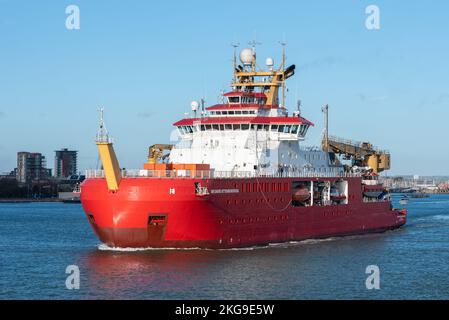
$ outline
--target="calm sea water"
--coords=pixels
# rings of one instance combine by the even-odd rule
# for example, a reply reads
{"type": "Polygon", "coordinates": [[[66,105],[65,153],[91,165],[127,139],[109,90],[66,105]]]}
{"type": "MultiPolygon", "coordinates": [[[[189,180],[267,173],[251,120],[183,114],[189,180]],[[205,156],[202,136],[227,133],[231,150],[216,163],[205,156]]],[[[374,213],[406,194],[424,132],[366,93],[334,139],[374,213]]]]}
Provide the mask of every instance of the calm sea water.
{"type": "Polygon", "coordinates": [[[56,203],[0,204],[0,299],[404,299],[449,299],[449,195],[436,195],[426,199],[412,199],[407,206],[409,210],[408,224],[402,229],[381,234],[311,241],[237,250],[169,250],[115,251],[99,244],[85,218],[81,206],[56,203]],[[380,269],[380,290],[367,290],[365,286],[366,277],[365,270],[368,265],[377,265],[380,269]],[[65,285],[66,275],[65,270],[68,265],[77,265],[81,273],[79,290],[68,290],[65,285]]]}

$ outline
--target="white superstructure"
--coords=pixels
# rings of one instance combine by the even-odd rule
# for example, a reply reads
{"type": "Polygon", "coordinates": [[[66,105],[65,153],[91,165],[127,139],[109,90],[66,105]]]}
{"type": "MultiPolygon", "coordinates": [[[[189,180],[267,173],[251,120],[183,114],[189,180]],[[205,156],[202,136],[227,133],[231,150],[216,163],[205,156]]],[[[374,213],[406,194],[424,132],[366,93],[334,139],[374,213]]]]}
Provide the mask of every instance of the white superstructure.
{"type": "MultiPolygon", "coordinates": [[[[244,49],[244,53],[240,55],[245,64],[236,68],[235,81],[233,85],[233,91],[223,95],[224,103],[208,107],[206,112],[200,113],[202,117],[197,117],[199,107],[198,103],[192,103],[193,117],[183,119],[174,124],[178,128],[181,140],[171,151],[168,159],[168,163],[196,163],[209,164],[212,169],[218,171],[240,171],[256,172],[260,174],[272,174],[314,172],[331,175],[342,173],[343,168],[333,156],[316,148],[309,148],[301,147],[300,143],[304,140],[308,130],[314,124],[300,116],[299,112],[295,112],[290,117],[286,108],[272,102],[278,102],[278,97],[270,94],[270,90],[276,90],[282,84],[278,81],[273,83],[273,79],[279,71],[272,70],[259,72],[251,71],[251,60],[248,56],[251,49],[244,49]],[[258,86],[253,77],[263,75],[262,90],[257,92],[253,89],[258,86]]],[[[294,70],[294,66],[289,68],[290,72],[294,70]]],[[[271,60],[268,66],[272,67],[271,60]]]]}

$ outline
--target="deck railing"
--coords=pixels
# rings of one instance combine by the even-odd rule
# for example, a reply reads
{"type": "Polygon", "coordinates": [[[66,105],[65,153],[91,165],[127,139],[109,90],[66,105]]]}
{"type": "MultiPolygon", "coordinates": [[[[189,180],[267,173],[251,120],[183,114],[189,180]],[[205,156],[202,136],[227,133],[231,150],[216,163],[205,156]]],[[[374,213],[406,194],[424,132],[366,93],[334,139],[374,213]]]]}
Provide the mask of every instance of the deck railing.
{"type": "MultiPolygon", "coordinates": [[[[277,173],[266,173],[246,171],[227,171],[205,170],[163,170],[127,169],[122,171],[122,177],[129,178],[189,178],[212,179],[251,178],[283,178],[287,177],[298,178],[323,178],[340,177],[344,178],[353,177],[360,177],[360,173],[322,173],[307,171],[301,171],[277,173]]],[[[86,171],[86,178],[105,178],[104,171],[102,170],[97,170],[91,169],[86,171]]]]}

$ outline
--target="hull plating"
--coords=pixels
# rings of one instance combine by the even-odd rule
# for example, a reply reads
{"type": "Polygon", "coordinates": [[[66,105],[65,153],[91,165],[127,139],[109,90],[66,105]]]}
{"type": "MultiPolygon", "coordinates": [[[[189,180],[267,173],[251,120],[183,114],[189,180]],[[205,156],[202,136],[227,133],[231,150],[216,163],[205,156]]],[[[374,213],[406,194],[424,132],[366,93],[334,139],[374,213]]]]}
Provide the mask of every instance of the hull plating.
{"type": "Polygon", "coordinates": [[[390,201],[372,202],[362,202],[361,178],[347,178],[349,186],[349,203],[345,205],[294,207],[291,203],[292,195],[291,182],[301,180],[307,181],[312,179],[302,178],[213,179],[209,180],[189,179],[155,179],[127,178],[122,180],[119,191],[112,193],[108,191],[105,179],[88,179],[82,184],[81,202],[94,231],[102,242],[112,247],[125,247],[222,248],[241,247],[281,242],[383,231],[400,227],[406,222],[406,216],[391,209],[390,201]],[[195,194],[195,182],[199,182],[212,193],[201,196],[195,194]]]}

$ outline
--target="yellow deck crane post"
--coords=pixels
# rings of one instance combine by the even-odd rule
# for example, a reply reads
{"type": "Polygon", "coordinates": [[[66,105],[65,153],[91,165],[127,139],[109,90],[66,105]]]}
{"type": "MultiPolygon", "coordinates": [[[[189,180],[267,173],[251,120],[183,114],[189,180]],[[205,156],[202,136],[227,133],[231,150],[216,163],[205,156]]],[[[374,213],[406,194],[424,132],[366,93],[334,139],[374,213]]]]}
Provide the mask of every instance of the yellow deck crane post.
{"type": "Polygon", "coordinates": [[[119,188],[120,182],[122,178],[121,171],[113,146],[113,143],[109,136],[104,124],[104,108],[99,108],[100,116],[99,128],[96,139],[96,145],[97,145],[103,168],[109,191],[116,192],[119,188]]]}

